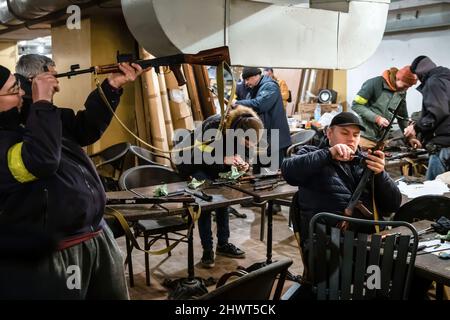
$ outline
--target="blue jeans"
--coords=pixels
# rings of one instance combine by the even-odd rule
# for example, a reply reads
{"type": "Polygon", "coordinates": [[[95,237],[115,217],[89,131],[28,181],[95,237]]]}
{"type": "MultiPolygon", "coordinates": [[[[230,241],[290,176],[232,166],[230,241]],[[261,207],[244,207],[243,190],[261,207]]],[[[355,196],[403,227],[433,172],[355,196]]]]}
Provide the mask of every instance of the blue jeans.
{"type": "Polygon", "coordinates": [[[434,180],[438,175],[443,173],[447,171],[447,167],[450,162],[450,147],[445,147],[440,150],[439,153],[435,154],[431,154],[429,158],[428,167],[426,174],[426,179],[429,180],[434,180]]]}
{"type": "MultiPolygon", "coordinates": [[[[202,212],[198,221],[198,228],[202,246],[204,250],[213,250],[213,241],[211,221],[211,211],[202,211],[202,212]]],[[[214,210],[216,214],[217,234],[218,241],[218,245],[221,246],[227,244],[230,235],[229,224],[229,214],[226,208],[220,208],[214,210]]],[[[212,180],[206,173],[200,170],[193,173],[192,176],[199,180],[209,179],[212,180]]]]}
{"type": "MultiPolygon", "coordinates": [[[[213,250],[213,241],[211,221],[211,211],[202,212],[200,217],[198,220],[198,228],[202,246],[204,250],[213,250]]],[[[229,214],[225,208],[214,209],[216,215],[217,233],[218,245],[221,246],[227,244],[230,235],[229,224],[229,214]]]]}

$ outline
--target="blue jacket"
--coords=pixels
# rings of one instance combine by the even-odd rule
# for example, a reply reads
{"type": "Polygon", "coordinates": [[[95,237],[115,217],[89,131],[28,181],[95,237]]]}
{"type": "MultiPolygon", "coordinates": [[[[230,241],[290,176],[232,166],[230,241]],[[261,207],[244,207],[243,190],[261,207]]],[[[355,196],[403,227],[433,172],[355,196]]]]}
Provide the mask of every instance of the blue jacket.
{"type": "Polygon", "coordinates": [[[239,100],[235,103],[250,107],[255,110],[262,121],[265,127],[268,131],[268,142],[270,143],[271,130],[275,129],[279,129],[279,147],[275,150],[286,148],[291,145],[290,133],[286,115],[284,108],[279,86],[278,83],[268,76],[263,76],[257,86],[255,86],[247,96],[247,99],[243,100],[239,100]]]}
{"type": "MultiPolygon", "coordinates": [[[[106,197],[104,190],[94,165],[82,148],[98,140],[111,121],[112,115],[96,90],[89,95],[85,104],[86,110],[75,113],[70,109],[57,108],[49,102],[39,101],[31,105],[25,125],[16,107],[0,114],[0,228],[12,227],[36,230],[58,238],[65,238],[101,229],[106,197]]],[[[122,90],[113,89],[105,80],[102,87],[113,108],[117,108],[122,90]]]]}
{"type": "MultiPolygon", "coordinates": [[[[302,220],[301,232],[304,239],[307,234],[307,227],[312,216],[320,212],[328,212],[338,214],[342,214],[359,182],[365,166],[358,159],[348,162],[340,162],[332,159],[328,146],[322,149],[312,146],[305,146],[294,156],[283,161],[281,169],[284,179],[291,185],[299,187],[298,202],[302,220]]],[[[375,196],[378,211],[382,215],[387,215],[398,210],[401,203],[401,194],[395,183],[385,171],[374,176],[375,196]]],[[[369,182],[367,187],[360,199],[367,208],[372,211],[372,194],[369,182]]],[[[355,218],[367,219],[355,209],[354,214],[355,218]]],[[[357,155],[361,153],[358,150],[357,155]]]]}

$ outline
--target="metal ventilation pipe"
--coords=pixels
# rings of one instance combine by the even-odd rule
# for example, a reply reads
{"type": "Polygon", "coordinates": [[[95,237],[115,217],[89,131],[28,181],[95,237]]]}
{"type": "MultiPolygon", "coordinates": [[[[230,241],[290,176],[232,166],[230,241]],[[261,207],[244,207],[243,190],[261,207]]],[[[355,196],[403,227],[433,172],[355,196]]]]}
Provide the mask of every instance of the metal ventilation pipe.
{"type": "Polygon", "coordinates": [[[92,0],[0,0],[0,23],[7,25],[15,25],[23,23],[29,20],[37,19],[74,4],[84,4],[89,2],[92,0]]]}
{"type": "Polygon", "coordinates": [[[385,29],[390,0],[309,0],[310,8],[300,7],[301,3],[307,1],[242,0],[121,0],[123,13],[129,29],[140,44],[148,51],[157,56],[161,56],[179,53],[194,53],[209,48],[226,45],[230,48],[231,61],[235,65],[284,67],[285,68],[302,68],[347,69],[353,68],[363,63],[373,54],[381,41],[385,29]]]}

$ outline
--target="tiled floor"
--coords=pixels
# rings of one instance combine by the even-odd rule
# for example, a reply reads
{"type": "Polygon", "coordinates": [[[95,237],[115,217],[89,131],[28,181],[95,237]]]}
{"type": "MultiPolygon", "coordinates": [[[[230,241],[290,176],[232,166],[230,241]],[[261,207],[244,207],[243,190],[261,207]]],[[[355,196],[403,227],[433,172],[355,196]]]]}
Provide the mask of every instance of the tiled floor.
{"type": "MultiPolygon", "coordinates": [[[[194,243],[195,275],[206,279],[211,277],[217,280],[223,274],[234,270],[239,266],[247,267],[256,262],[264,261],[266,256],[266,242],[259,241],[260,219],[260,211],[258,207],[243,208],[238,205],[233,207],[248,217],[244,219],[230,216],[230,228],[231,234],[230,241],[246,252],[246,259],[235,259],[217,256],[215,268],[209,269],[203,269],[198,263],[202,255],[202,251],[197,229],[194,230],[194,243]]],[[[174,279],[187,276],[187,243],[181,243],[173,250],[171,258],[166,255],[150,256],[151,276],[151,285],[146,287],[145,280],[144,253],[133,250],[133,264],[135,285],[130,290],[130,297],[137,300],[146,299],[168,299],[168,290],[162,284],[165,279],[174,279]]],[[[295,261],[289,270],[294,274],[301,274],[303,269],[296,241],[292,231],[288,228],[288,208],[282,206],[282,212],[274,216],[273,225],[273,261],[288,257],[295,261]]],[[[125,240],[121,237],[118,241],[125,256],[125,240]]],[[[164,240],[154,246],[152,250],[164,247],[164,240]]],[[[285,287],[290,286],[293,282],[287,281],[285,287]]],[[[215,236],[215,223],[213,223],[213,233],[215,236]]],[[[214,289],[214,284],[207,289],[214,289]]]]}

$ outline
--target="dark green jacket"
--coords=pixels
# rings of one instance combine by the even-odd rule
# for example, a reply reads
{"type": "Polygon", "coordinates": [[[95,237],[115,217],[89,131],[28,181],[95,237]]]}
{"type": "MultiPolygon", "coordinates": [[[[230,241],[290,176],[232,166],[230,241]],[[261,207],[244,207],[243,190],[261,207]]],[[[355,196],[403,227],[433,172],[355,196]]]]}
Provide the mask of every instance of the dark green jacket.
{"type": "MultiPolygon", "coordinates": [[[[361,118],[366,131],[360,133],[364,138],[375,141],[381,137],[382,128],[378,126],[375,122],[376,117],[379,115],[389,120],[391,120],[393,114],[390,110],[395,110],[400,105],[398,115],[404,118],[408,118],[408,115],[406,103],[406,91],[395,92],[390,89],[389,86],[382,76],[379,76],[374,78],[367,80],[359,91],[352,104],[352,110],[356,112],[361,118]]],[[[402,132],[408,125],[406,120],[397,119],[402,132]]]]}

